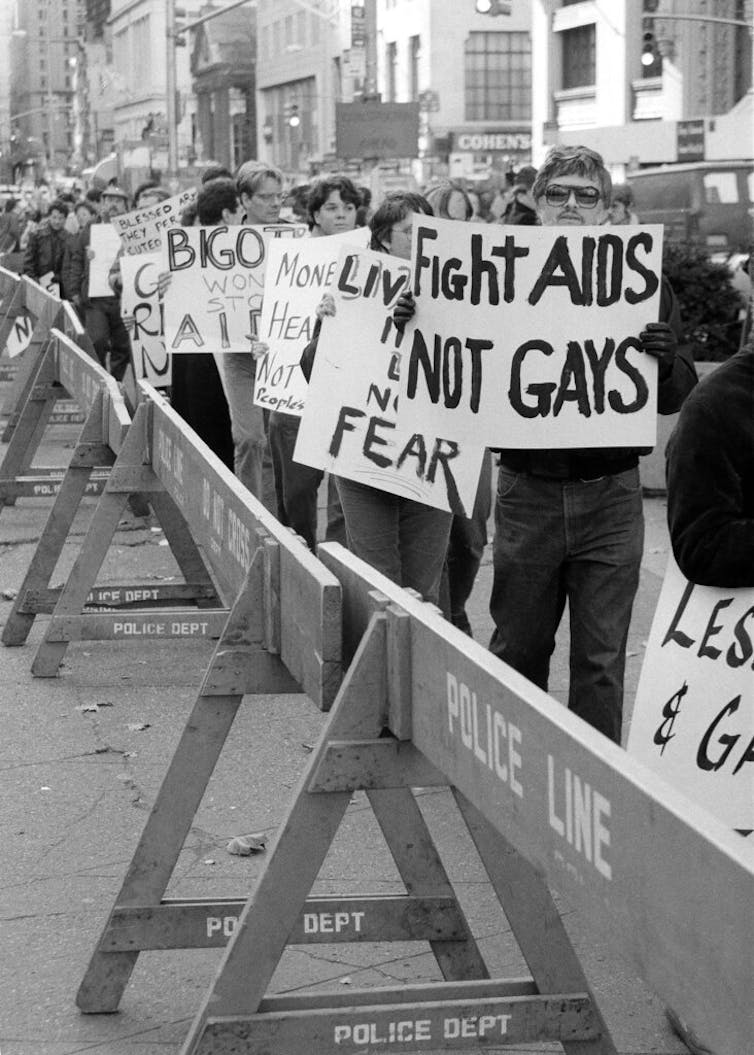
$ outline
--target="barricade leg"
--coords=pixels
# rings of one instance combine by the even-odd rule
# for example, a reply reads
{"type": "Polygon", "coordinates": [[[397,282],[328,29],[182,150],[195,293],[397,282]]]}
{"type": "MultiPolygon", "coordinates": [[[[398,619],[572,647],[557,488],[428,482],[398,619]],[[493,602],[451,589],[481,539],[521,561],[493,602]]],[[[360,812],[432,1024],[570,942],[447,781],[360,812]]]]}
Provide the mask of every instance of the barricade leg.
{"type": "Polygon", "coordinates": [[[51,359],[53,343],[48,340],[43,353],[30,364],[33,368],[26,387],[23,405],[17,414],[16,425],[9,437],[9,441],[0,472],[0,513],[5,505],[14,505],[17,495],[17,480],[30,466],[50,417],[56,400],[63,391],[54,389],[54,371],[51,359]]]}
{"type": "MultiPolygon", "coordinates": [[[[9,646],[20,645],[26,641],[37,612],[48,610],[44,597],[78,509],[87,487],[93,467],[112,464],[114,456],[104,442],[103,421],[104,394],[101,390],[96,399],[82,431],[38,544],[3,631],[2,643],[9,646]]],[[[10,445],[15,442],[21,430],[20,422],[10,445]]]]}
{"type": "Polygon", "coordinates": [[[403,878],[421,880],[420,858],[425,858],[424,877],[434,887],[444,876],[425,853],[423,821],[412,834],[416,816],[409,809],[404,819],[393,816],[405,807],[412,786],[447,785],[447,780],[408,743],[382,737],[389,702],[387,662],[390,612],[374,614],[347,674],[325,730],[267,860],[266,866],[231,938],[213,984],[189,1032],[181,1055],[212,1055],[223,1050],[253,1053],[306,1050],[314,1055],[326,1055],[342,1044],[342,1050],[410,1050],[412,1039],[432,1047],[468,1049],[544,1038],[591,1043],[580,1051],[610,1052],[594,1044],[601,1035],[587,993],[541,995],[532,979],[487,981],[485,966],[469,944],[470,957],[440,961],[444,976],[464,973],[464,979],[417,987],[274,997],[264,996],[299,912],[319,872],[355,788],[366,788],[403,878]]]}
{"type": "Polygon", "coordinates": [[[149,501],[187,584],[191,586],[194,592],[194,600],[199,608],[216,608],[220,603],[213,581],[198,547],[187,527],[186,522],[172,498],[165,492],[155,492],[149,495],[149,501]]]}
{"type": "Polygon", "coordinates": [[[50,328],[55,326],[61,309],[58,301],[49,298],[49,304],[45,303],[35,324],[29,345],[21,357],[18,373],[12,384],[10,393],[3,411],[7,415],[8,419],[1,438],[1,442],[9,442],[13,434],[34,382],[40,359],[48,345],[50,328]]]}
{"type": "Polygon", "coordinates": [[[616,1049],[590,990],[589,984],[566,931],[547,883],[541,875],[501,834],[497,832],[464,796],[454,790],[455,798],[508,921],[541,993],[589,992],[595,1016],[600,1020],[602,1035],[598,1041],[563,1041],[567,1055],[617,1055],[616,1049]]]}
{"type": "Polygon", "coordinates": [[[115,915],[134,906],[141,911],[159,906],[246,689],[267,693],[300,691],[277,657],[264,650],[263,547],[258,548],[245,585],[228,618],[226,629],[216,648],[201,689],[144,830],[111,915],[77,994],[77,1005],[87,1013],[115,1012],[137,960],[140,951],[110,951],[115,915]]]}
{"type": "Polygon", "coordinates": [[[14,282],[11,295],[5,304],[5,295],[3,295],[3,302],[0,306],[0,353],[4,350],[10,336],[21,306],[23,297],[22,292],[22,287],[20,281],[14,282]]]}

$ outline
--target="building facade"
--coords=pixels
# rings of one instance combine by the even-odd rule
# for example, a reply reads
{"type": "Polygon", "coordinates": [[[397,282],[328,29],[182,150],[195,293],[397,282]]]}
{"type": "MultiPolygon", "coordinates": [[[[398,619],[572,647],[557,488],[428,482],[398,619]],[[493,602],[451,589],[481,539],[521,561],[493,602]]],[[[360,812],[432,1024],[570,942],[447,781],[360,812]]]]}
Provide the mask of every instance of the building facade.
{"type": "Polygon", "coordinates": [[[78,80],[82,66],[85,31],[85,8],[82,0],[25,0],[16,7],[14,27],[11,32],[10,61],[12,83],[11,98],[11,130],[16,144],[32,165],[36,175],[63,175],[74,166],[81,143],[81,110],[77,102],[78,80]]]}
{"type": "Polygon", "coordinates": [[[422,115],[417,176],[420,183],[444,174],[473,180],[519,167],[531,160],[532,47],[529,3],[507,4],[510,13],[494,17],[478,13],[472,1],[440,4],[425,0],[378,0],[377,51],[381,98],[390,101],[420,101],[422,115]]]}
{"type": "MultiPolygon", "coordinates": [[[[167,63],[166,0],[112,0],[108,25],[112,37],[113,81],[117,98],[113,110],[114,139],[125,167],[140,170],[166,171],[168,167],[167,63]]],[[[178,123],[177,128],[178,166],[186,166],[194,150],[196,104],[191,85],[190,49],[183,35],[184,46],[175,47],[176,82],[178,123]]],[[[183,18],[189,22],[199,17],[202,8],[199,2],[188,0],[182,9],[183,18]]]]}
{"type": "Polygon", "coordinates": [[[709,160],[745,159],[754,157],[751,56],[750,2],[735,0],[614,0],[608,5],[589,0],[533,0],[533,70],[532,127],[535,161],[540,161],[550,143],[584,143],[600,151],[616,176],[641,166],[683,162],[690,134],[702,139],[702,155],[709,160]],[[705,20],[709,18],[744,22],[741,26],[705,20]]]}
{"type": "Polygon", "coordinates": [[[196,118],[192,160],[218,162],[233,170],[246,160],[256,156],[256,109],[255,92],[256,40],[256,13],[252,7],[240,7],[202,23],[193,34],[191,61],[192,88],[196,101],[196,118]]]}
{"type": "Polygon", "coordinates": [[[350,49],[351,4],[341,0],[323,0],[319,3],[301,4],[291,0],[257,0],[257,86],[258,156],[296,177],[303,177],[335,155],[335,104],[351,98],[353,79],[344,73],[343,55],[350,49]]]}

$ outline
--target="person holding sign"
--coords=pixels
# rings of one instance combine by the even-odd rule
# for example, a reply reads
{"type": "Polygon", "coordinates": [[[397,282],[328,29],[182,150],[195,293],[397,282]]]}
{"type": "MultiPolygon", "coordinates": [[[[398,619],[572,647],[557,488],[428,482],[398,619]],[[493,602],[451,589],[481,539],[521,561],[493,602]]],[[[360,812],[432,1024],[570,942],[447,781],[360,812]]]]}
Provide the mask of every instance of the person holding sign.
{"type": "Polygon", "coordinates": [[[66,202],[60,198],[51,203],[48,215],[30,237],[24,255],[23,274],[29,276],[47,289],[51,289],[58,296],[69,296],[68,292],[63,290],[62,278],[64,257],[70,236],[64,229],[69,210],[66,202]]]}
{"type": "MultiPolygon", "coordinates": [[[[471,517],[454,514],[452,521],[448,549],[441,584],[440,607],[453,624],[469,636],[473,636],[465,606],[471,594],[487,542],[487,523],[491,509],[491,493],[492,463],[489,451],[485,451],[471,517]]],[[[448,181],[427,187],[425,195],[436,217],[470,222],[474,215],[474,207],[468,194],[458,183],[448,181]]]]}
{"type": "MultiPolygon", "coordinates": [[[[731,700],[715,718],[713,728],[747,702],[750,710],[741,727],[752,731],[751,692],[744,688],[751,685],[752,634],[750,628],[751,607],[734,623],[733,637],[739,647],[726,651],[711,642],[710,638],[720,639],[725,611],[734,599],[731,591],[754,587],[754,343],[750,343],[702,381],[683,406],[666,451],[668,519],[673,555],[681,571],[692,584],[721,588],[714,609],[697,654],[739,669],[742,676],[735,687],[745,690],[731,700]]],[[[671,1007],[665,1011],[673,1029],[692,1052],[711,1054],[711,1050],[671,1007]]],[[[726,729],[724,736],[716,735],[727,744],[724,759],[739,739],[726,729]]],[[[742,781],[747,778],[747,767],[740,764],[735,778],[742,781]]],[[[741,761],[752,762],[753,743],[741,761]]],[[[742,835],[751,835],[751,828],[738,828],[742,835]]],[[[745,592],[741,607],[748,606],[745,592]]],[[[671,720],[679,711],[670,711],[671,720]]]]}
{"type": "MultiPolygon", "coordinates": [[[[301,418],[281,411],[271,411],[269,421],[269,439],[277,499],[277,516],[282,524],[291,528],[305,540],[310,549],[315,550],[316,538],[318,489],[324,475],[323,471],[294,461],[293,456],[301,418]]],[[[357,210],[361,201],[359,193],[350,179],[343,176],[332,176],[317,181],[311,189],[308,200],[308,222],[312,239],[352,231],[356,225],[357,210]]],[[[329,495],[327,540],[344,541],[341,530],[342,518],[336,493],[329,495]]],[[[334,492],[334,484],[330,480],[330,490],[334,492]]],[[[315,328],[315,336],[320,323],[319,318],[315,328]]]]}
{"type": "MultiPolygon", "coordinates": [[[[263,408],[254,404],[253,397],[256,369],[256,360],[254,354],[231,352],[217,355],[216,360],[229,408],[234,442],[234,470],[236,475],[255,497],[274,510],[272,472],[268,480],[264,468],[267,441],[263,408]]],[[[238,221],[249,225],[261,225],[282,223],[279,217],[283,199],[283,176],[279,169],[258,161],[248,161],[241,166],[237,175],[237,189],[244,216],[238,221]]]]}
{"type": "Polygon", "coordinates": [[[668,521],[674,557],[685,577],[695,584],[726,588],[754,587],[754,344],[750,342],[745,348],[715,369],[698,387],[683,407],[667,447],[668,521]]]}
{"type": "MultiPolygon", "coordinates": [[[[495,625],[490,645],[493,653],[546,691],[556,633],[568,600],[571,634],[569,708],[612,740],[620,744],[626,642],[642,557],[644,529],[638,458],[644,450],[606,446],[586,449],[501,450],[495,518],[496,530],[493,551],[494,574],[490,608],[495,625]]],[[[531,189],[543,226],[592,226],[606,222],[611,198],[611,179],[600,155],[584,146],[557,146],[550,151],[531,189]]],[[[659,322],[649,322],[639,336],[642,350],[658,362],[658,409],[661,414],[675,413],[697,381],[689,351],[679,349],[681,329],[677,303],[669,284],[663,279],[659,322]]]]}
{"type": "MultiPolygon", "coordinates": [[[[415,589],[427,602],[437,603],[453,515],[409,498],[338,476],[337,485],[344,514],[349,550],[400,586],[415,589]]],[[[411,255],[413,213],[432,215],[431,206],[420,194],[399,191],[389,194],[378,208],[370,221],[371,238],[370,249],[408,260],[411,255]]]]}

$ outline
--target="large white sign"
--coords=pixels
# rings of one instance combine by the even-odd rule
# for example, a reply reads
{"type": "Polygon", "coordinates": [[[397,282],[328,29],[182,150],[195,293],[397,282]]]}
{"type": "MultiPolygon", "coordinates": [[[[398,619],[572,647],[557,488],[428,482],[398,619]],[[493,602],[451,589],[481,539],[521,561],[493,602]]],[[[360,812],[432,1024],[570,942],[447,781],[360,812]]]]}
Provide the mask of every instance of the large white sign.
{"type": "Polygon", "coordinates": [[[418,307],[408,331],[401,379],[401,417],[418,423],[422,429],[456,439],[472,438],[491,447],[531,448],[622,446],[654,446],[656,435],[657,366],[654,357],[641,352],[638,334],[659,315],[662,227],[582,227],[556,228],[483,226],[416,216],[413,227],[412,284],[418,307]]]}
{"type": "Polygon", "coordinates": [[[88,297],[113,297],[113,291],[108,281],[110,269],[116,258],[120,247],[120,238],[112,223],[93,223],[90,228],[90,249],[92,255],[89,262],[89,280],[88,297]]]}
{"type": "Polygon", "coordinates": [[[173,226],[179,226],[182,211],[196,196],[196,188],[190,188],[164,201],[144,209],[140,209],[112,218],[111,223],[119,235],[125,253],[131,255],[159,252],[164,231],[173,226]]]}
{"type": "Polygon", "coordinates": [[[671,557],[658,604],[641,673],[627,747],[629,752],[729,825],[736,828],[754,828],[754,589],[723,589],[693,585],[684,578],[671,557]]]}
{"type": "Polygon", "coordinates": [[[429,505],[469,516],[472,509],[485,448],[476,442],[465,445],[399,422],[397,413],[400,372],[405,364],[404,342],[392,322],[391,313],[397,297],[410,278],[409,261],[371,251],[342,248],[335,287],[336,315],[323,321],[306,405],[301,420],[293,460],[429,505]]]}
{"type": "Polygon", "coordinates": [[[308,232],[304,225],[272,224],[260,226],[228,226],[172,228],[165,232],[163,243],[163,269],[170,272],[171,279],[164,298],[166,346],[171,353],[198,352],[251,352],[251,342],[258,340],[258,328],[262,305],[268,247],[275,238],[300,238],[308,232]]]}
{"type": "Polygon", "coordinates": [[[136,378],[146,380],[156,388],[169,386],[171,382],[170,358],[165,348],[162,307],[158,295],[158,277],[162,259],[159,253],[121,257],[121,274],[123,283],[121,310],[123,316],[131,318],[130,334],[133,366],[136,378]]]}
{"type": "Polygon", "coordinates": [[[365,248],[370,234],[368,228],[359,228],[354,231],[336,235],[298,240],[294,243],[283,239],[272,242],[268,249],[264,298],[258,338],[269,346],[269,351],[259,361],[256,368],[255,403],[269,410],[283,410],[287,413],[300,415],[304,406],[308,387],[299,366],[301,355],[312,334],[316,309],[324,293],[330,290],[336,276],[338,259],[343,243],[365,248]]]}

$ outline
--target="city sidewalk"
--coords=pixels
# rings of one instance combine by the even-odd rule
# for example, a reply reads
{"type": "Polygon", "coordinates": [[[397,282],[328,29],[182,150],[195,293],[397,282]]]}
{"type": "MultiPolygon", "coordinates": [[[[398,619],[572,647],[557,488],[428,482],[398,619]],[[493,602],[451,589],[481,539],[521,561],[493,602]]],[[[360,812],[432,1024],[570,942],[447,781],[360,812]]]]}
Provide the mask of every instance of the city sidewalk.
{"type": "MultiPolygon", "coordinates": [[[[117,1015],[83,1016],[74,1005],[74,997],[193,702],[212,648],[211,641],[86,642],[70,646],[59,679],[33,679],[29,670],[45,621],[38,617],[26,646],[0,650],[0,711],[4,733],[0,758],[4,789],[0,809],[3,877],[0,909],[3,955],[0,970],[0,1055],[170,1055],[177,1052],[219,962],[220,950],[143,953],[117,1015]]],[[[243,896],[254,886],[265,856],[232,857],[225,847],[234,835],[275,832],[324,719],[304,695],[246,697],[179,861],[169,892],[173,896],[243,896]]],[[[588,921],[559,901],[621,1055],[678,1055],[686,1050],[666,1025],[662,1004],[588,927],[588,921]]],[[[300,946],[287,952],[272,982],[275,991],[386,985],[440,980],[436,964],[425,944],[300,946]]],[[[519,977],[528,971],[507,924],[495,906],[468,837],[459,824],[447,791],[421,791],[420,801],[493,974],[519,977]]],[[[395,892],[398,879],[363,795],[357,793],[315,890],[316,894],[395,892]]],[[[4,623],[44,525],[49,503],[27,500],[0,512],[0,623],[4,623]]],[[[627,698],[632,700],[667,555],[663,500],[645,501],[648,529],[642,580],[630,637],[627,698]]],[[[178,572],[160,533],[129,516],[122,523],[101,581],[157,582],[178,572]]],[[[469,609],[476,638],[488,640],[491,561],[489,546],[469,609]]],[[[63,581],[94,505],[90,499],[78,517],[53,583],[63,581]]],[[[553,695],[562,697],[567,688],[566,652],[561,642],[553,671],[553,695]]],[[[560,1046],[542,1044],[505,1051],[552,1052],[560,1046]]]]}

